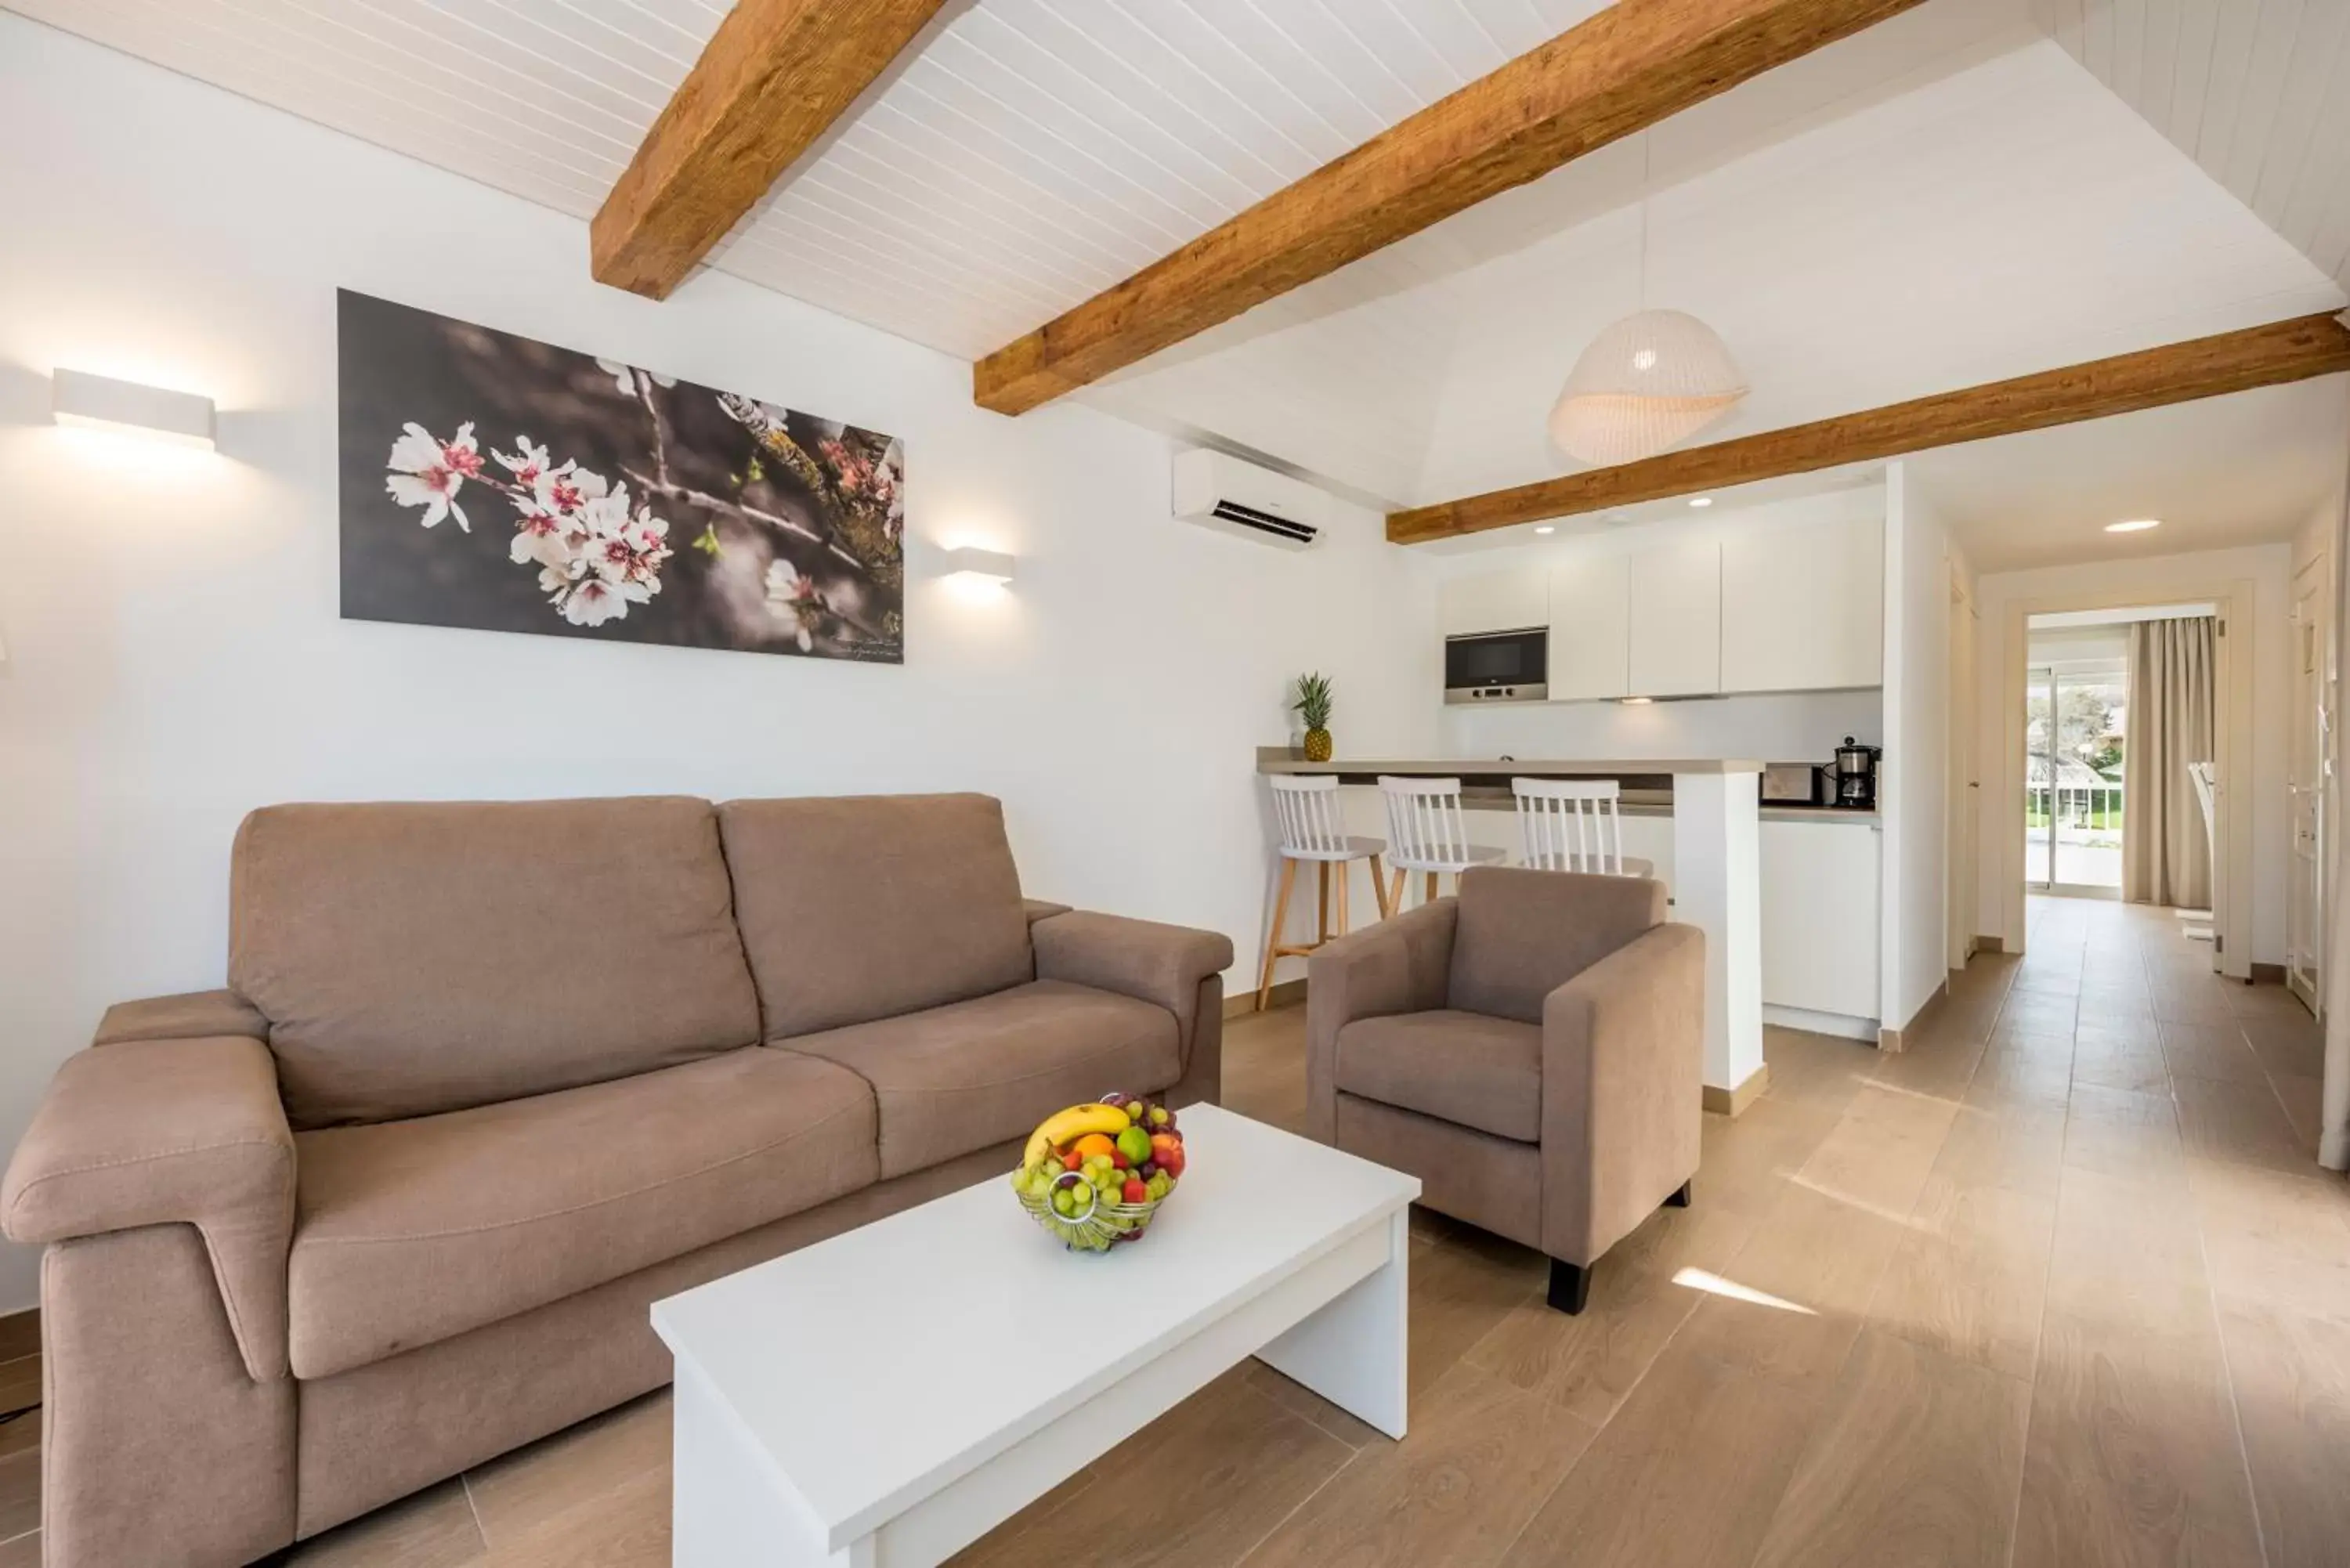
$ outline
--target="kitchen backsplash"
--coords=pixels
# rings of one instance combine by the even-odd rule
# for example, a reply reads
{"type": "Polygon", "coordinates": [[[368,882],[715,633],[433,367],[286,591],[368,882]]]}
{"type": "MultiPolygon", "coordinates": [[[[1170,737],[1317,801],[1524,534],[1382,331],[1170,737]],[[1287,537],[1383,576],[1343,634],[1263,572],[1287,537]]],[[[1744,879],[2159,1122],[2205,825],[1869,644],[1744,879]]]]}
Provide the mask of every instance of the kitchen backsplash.
{"type": "Polygon", "coordinates": [[[1846,734],[1873,744],[1883,743],[1883,694],[1873,690],[1746,696],[1630,705],[1614,702],[1530,703],[1475,709],[1446,708],[1442,731],[1448,753],[1460,756],[1575,757],[1737,757],[1768,761],[1826,760],[1846,734]]]}

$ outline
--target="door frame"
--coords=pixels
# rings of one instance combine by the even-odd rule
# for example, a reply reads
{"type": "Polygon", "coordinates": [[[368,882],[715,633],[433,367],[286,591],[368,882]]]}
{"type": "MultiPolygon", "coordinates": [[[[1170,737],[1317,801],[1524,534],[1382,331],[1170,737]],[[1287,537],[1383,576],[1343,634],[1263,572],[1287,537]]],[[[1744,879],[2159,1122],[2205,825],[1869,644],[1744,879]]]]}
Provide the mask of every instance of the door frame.
{"type": "Polygon", "coordinates": [[[2334,826],[2333,716],[2337,687],[2332,541],[2295,566],[2288,586],[2289,619],[2295,636],[2292,654],[2292,729],[2286,761],[2289,804],[2285,984],[2320,1020],[2324,1020],[2334,894],[2331,857],[2334,826]],[[2314,921],[2309,956],[2310,992],[2303,993],[2293,950],[2297,914],[2293,861],[2300,852],[2291,836],[2299,834],[2298,795],[2303,786],[2314,791],[2310,805],[2314,841],[2312,851],[2314,911],[2306,912],[2314,921]],[[2301,644],[2301,609],[2306,597],[2315,609],[2314,691],[2303,690],[2305,653],[2301,644]],[[2298,776],[2300,745],[2305,742],[2314,746],[2315,784],[2304,786],[2298,776]],[[2314,574],[2314,580],[2304,589],[2303,580],[2314,574]],[[2314,712],[2304,701],[2314,696],[2314,712]]]}
{"type": "Polygon", "coordinates": [[[1946,923],[1948,969],[1963,970],[1976,949],[1980,891],[1979,851],[1981,805],[1979,751],[1977,648],[1980,636],[1979,616],[1972,587],[1956,558],[1946,561],[1950,582],[1949,697],[1946,708],[1949,809],[1946,813],[1946,887],[1950,909],[1946,923]]]}
{"type": "Polygon", "coordinates": [[[1998,786],[2002,950],[2015,954],[2026,950],[2027,919],[2023,784],[2027,717],[2028,622],[2037,615],[2211,603],[2225,629],[2218,640],[2218,669],[2215,685],[2215,732],[2220,738],[2213,879],[2214,969],[2233,979],[2251,980],[2254,920],[2253,845],[2253,621],[2255,583],[2240,577],[2194,590],[2088,592],[2012,601],[2007,605],[2002,652],[2002,769],[1998,786]]]}

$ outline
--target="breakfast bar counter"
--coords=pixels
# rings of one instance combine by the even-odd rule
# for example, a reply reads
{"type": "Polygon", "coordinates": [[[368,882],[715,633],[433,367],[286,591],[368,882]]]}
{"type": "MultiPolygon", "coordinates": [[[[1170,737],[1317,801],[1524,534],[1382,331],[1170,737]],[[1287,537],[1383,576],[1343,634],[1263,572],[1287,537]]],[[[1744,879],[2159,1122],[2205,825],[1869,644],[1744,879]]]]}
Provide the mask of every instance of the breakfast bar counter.
{"type": "Polygon", "coordinates": [[[1518,759],[1509,758],[1335,759],[1311,763],[1285,748],[1265,747],[1257,752],[1259,774],[1335,775],[1343,784],[1373,785],[1380,775],[1460,778],[1466,806],[1475,806],[1481,794],[1500,806],[1513,776],[1617,780],[1625,791],[1670,806],[1673,917],[1701,929],[1707,937],[1705,1095],[1708,1107],[1735,1115],[1764,1088],[1759,825],[1761,762],[1737,759],[1518,759]]]}

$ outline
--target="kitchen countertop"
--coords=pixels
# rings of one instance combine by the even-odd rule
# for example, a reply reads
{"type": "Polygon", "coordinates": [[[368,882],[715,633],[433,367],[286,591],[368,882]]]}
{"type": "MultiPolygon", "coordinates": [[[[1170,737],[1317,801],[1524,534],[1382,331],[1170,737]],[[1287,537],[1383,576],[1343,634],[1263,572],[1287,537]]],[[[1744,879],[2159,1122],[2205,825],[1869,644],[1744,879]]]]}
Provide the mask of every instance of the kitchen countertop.
{"type": "Polygon", "coordinates": [[[1469,759],[1337,759],[1319,763],[1307,762],[1286,747],[1259,747],[1258,770],[1262,774],[1490,777],[1516,775],[1538,777],[1656,777],[1680,774],[1761,774],[1765,764],[1760,761],[1741,759],[1583,759],[1556,760],[1469,759]]]}

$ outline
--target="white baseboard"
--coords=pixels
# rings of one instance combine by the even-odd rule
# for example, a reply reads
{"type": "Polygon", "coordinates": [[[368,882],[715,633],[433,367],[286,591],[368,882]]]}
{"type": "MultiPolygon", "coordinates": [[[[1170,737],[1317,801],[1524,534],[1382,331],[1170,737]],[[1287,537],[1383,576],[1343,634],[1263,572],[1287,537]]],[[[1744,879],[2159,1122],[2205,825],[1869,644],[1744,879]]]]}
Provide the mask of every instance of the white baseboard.
{"type": "Polygon", "coordinates": [[[1765,1003],[1761,1011],[1766,1024],[1799,1031],[1861,1041],[1874,1045],[1879,1041],[1880,1026],[1878,1021],[1765,1003]]]}

